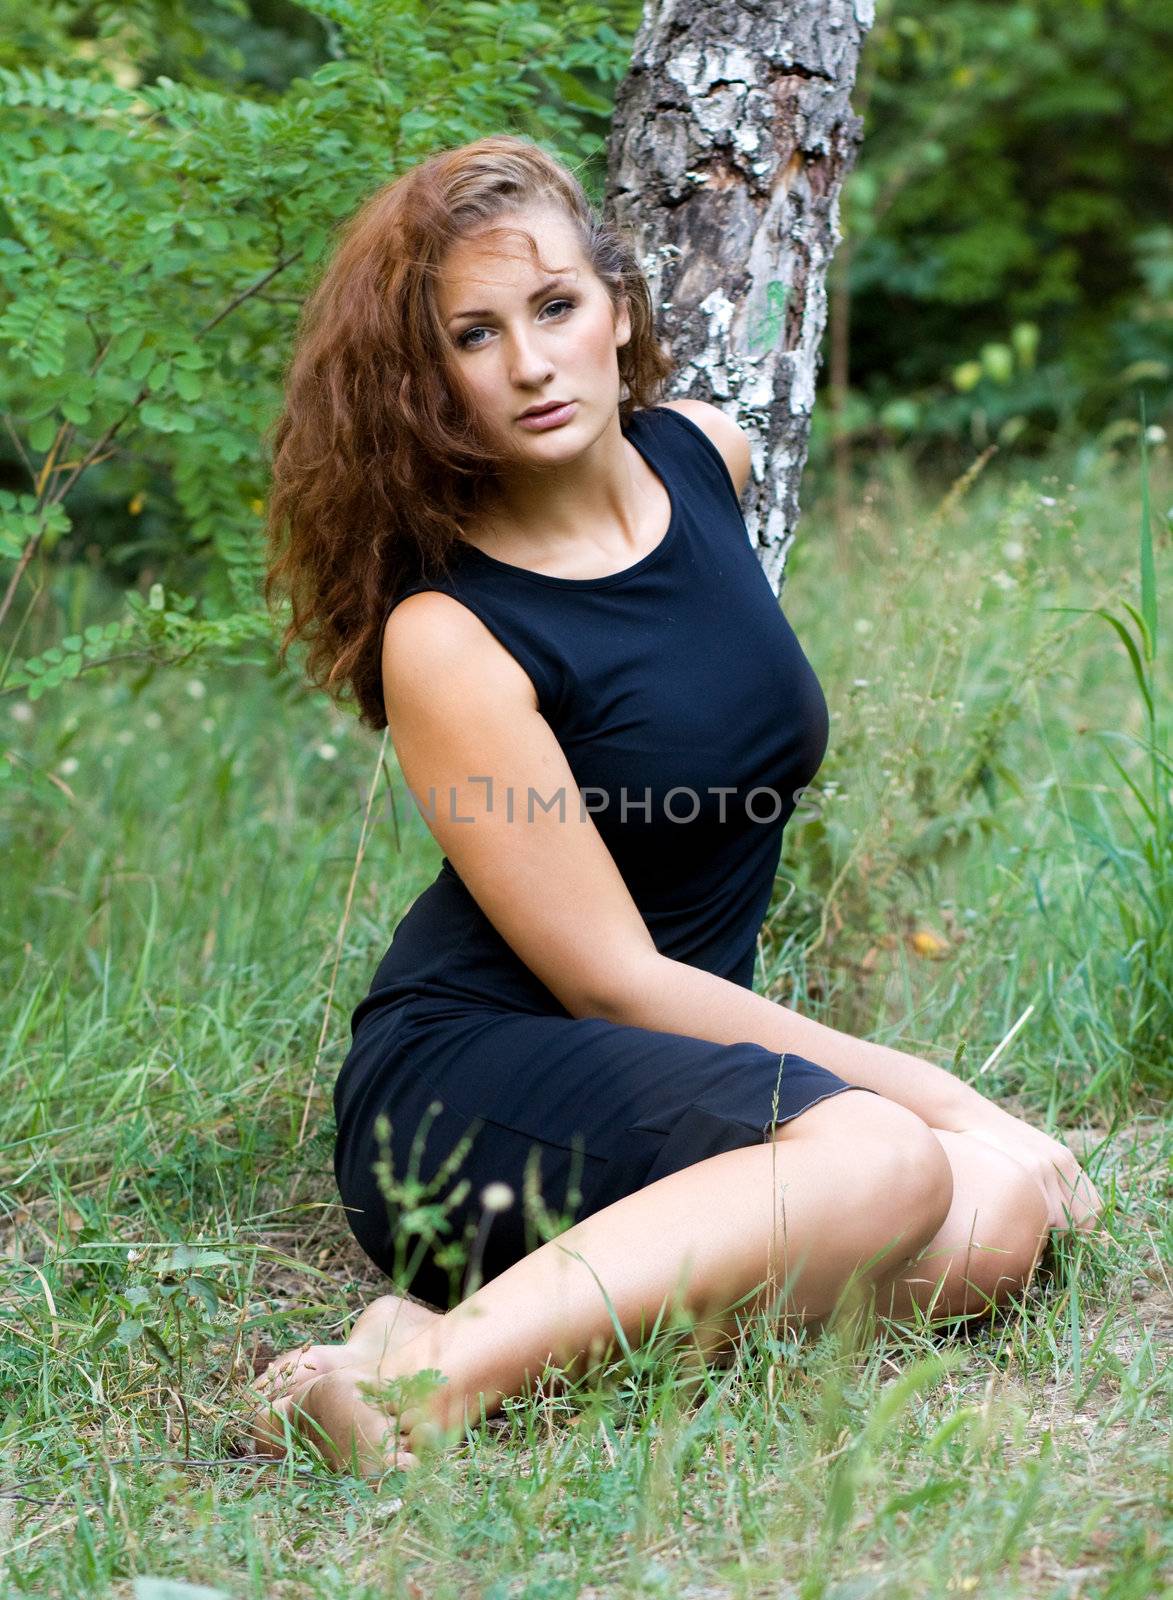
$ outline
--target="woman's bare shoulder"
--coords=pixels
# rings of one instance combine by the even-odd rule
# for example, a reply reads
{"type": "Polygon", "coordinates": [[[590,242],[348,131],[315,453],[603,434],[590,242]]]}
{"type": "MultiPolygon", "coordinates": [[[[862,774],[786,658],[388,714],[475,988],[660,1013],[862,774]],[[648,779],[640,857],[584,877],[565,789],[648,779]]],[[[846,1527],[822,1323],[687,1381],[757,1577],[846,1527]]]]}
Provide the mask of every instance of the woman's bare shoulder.
{"type": "Polygon", "coordinates": [[[493,677],[503,694],[511,695],[528,707],[537,708],[537,696],[531,678],[475,612],[455,597],[440,590],[419,590],[396,603],[384,622],[381,659],[384,700],[390,717],[390,702],[415,689],[427,695],[430,685],[441,679],[455,689],[463,682],[481,682],[493,677]]]}
{"type": "Polygon", "coordinates": [[[751,466],[750,443],[747,434],[732,417],[711,403],[695,399],[683,398],[661,402],[663,409],[675,410],[686,417],[704,432],[723,457],[735,487],[740,495],[748,480],[751,466]]]}

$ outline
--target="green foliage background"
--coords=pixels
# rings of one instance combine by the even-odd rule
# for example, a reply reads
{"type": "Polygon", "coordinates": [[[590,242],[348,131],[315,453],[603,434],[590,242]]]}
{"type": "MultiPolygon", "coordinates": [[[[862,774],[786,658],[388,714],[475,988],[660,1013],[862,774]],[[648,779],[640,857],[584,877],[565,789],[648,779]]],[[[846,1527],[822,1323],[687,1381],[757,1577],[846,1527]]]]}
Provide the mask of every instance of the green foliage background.
{"type": "Polygon", "coordinates": [[[262,436],[275,411],[293,320],[336,226],[376,184],[430,151],[505,126],[518,128],[582,162],[597,156],[608,103],[600,91],[623,71],[628,49],[608,8],[576,0],[468,0],[438,5],[382,0],[320,0],[310,10],[272,9],[266,30],[239,0],[184,7],[148,0],[137,6],[6,8],[7,61],[0,63],[0,336],[7,358],[0,394],[10,448],[0,506],[0,546],[16,606],[10,657],[41,583],[57,580],[80,555],[106,575],[137,581],[125,615],[109,628],[75,627],[38,659],[8,670],[6,686],[37,694],[113,656],[141,653],[160,661],[209,650],[233,660],[271,641],[271,624],[258,600],[265,473],[262,436]]]}
{"type": "MultiPolygon", "coordinates": [[[[271,660],[274,624],[258,602],[266,466],[262,436],[275,414],[295,316],[339,224],[374,186],[435,148],[508,127],[524,131],[578,164],[597,198],[614,85],[626,69],[640,8],[633,0],[314,0],[215,0],[80,4],[0,0],[0,538],[2,688],[34,697],[106,661],[168,662],[207,652],[226,660],[271,660]]],[[[843,194],[840,308],[850,302],[850,380],[840,410],[815,407],[810,486],[816,491],[838,429],[862,456],[898,441],[908,444],[926,472],[958,472],[988,443],[1031,452],[1074,437],[1108,448],[1136,433],[1140,390],[1150,419],[1162,417],[1170,398],[1172,241],[1162,181],[1169,153],[1170,96],[1161,93],[1171,2],[1006,0],[886,0],[867,43],[856,101],[865,118],[865,148],[843,194]]]]}
{"type": "MultiPolygon", "coordinates": [[[[1169,179],[1173,124],[1168,65],[1173,38],[1173,6],[1166,0],[1042,0],[899,0],[881,4],[865,50],[853,104],[864,117],[864,145],[844,192],[840,272],[846,271],[851,300],[851,401],[844,420],[868,443],[912,442],[923,465],[938,455],[959,471],[957,444],[997,442],[1033,451],[1096,437],[1104,444],[1135,435],[1142,390],[1150,419],[1168,410],[1173,357],[1173,234],[1169,179]]],[[[828,418],[815,412],[820,439],[828,418]]]]}

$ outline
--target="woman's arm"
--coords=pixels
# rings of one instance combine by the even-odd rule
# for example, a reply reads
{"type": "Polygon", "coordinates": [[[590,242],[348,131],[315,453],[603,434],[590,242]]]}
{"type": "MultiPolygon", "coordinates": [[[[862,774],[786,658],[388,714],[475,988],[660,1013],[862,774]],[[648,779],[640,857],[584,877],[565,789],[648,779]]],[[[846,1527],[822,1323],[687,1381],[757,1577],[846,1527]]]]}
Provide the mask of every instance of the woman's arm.
{"type": "Polygon", "coordinates": [[[910,1109],[935,1129],[969,1133],[988,1141],[1020,1162],[1038,1182],[1048,1202],[1051,1229],[1094,1228],[1104,1204],[1072,1153],[1048,1135],[1017,1118],[944,1069],[898,1049],[852,1037],[724,979],[654,952],[628,951],[621,971],[614,971],[612,984],[595,1008],[577,1013],[651,1029],[687,1034],[720,1043],[757,1042],[771,1050],[795,1052],[838,1074],[850,1083],[870,1088],[910,1109]]]}
{"type": "Polygon", "coordinates": [[[928,1125],[945,1130],[969,1126],[992,1103],[951,1073],[897,1049],[855,1038],[715,975],[652,951],[641,955],[633,968],[628,951],[623,973],[615,972],[613,990],[599,999],[598,1008],[590,1013],[621,1023],[694,1036],[719,1043],[756,1042],[771,1050],[796,1052],[855,1084],[870,1088],[916,1112],[928,1125]]]}

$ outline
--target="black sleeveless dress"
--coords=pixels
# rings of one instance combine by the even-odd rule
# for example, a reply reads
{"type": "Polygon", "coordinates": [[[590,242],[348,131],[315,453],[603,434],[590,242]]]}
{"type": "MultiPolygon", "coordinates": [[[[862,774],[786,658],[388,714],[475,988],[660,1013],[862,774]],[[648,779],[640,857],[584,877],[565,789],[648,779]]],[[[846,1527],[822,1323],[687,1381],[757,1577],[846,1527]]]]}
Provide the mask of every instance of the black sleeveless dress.
{"type": "MultiPolygon", "coordinates": [[[[351,1228],[366,1253],[398,1286],[446,1311],[478,1280],[487,1281],[565,1226],[660,1178],[716,1153],[768,1140],[773,1127],[853,1085],[801,1056],[748,1041],[724,1045],[691,1036],[572,1016],[499,935],[445,856],[437,876],[408,909],[351,1020],[352,1043],[335,1084],[335,1174],[351,1228]]],[[[597,579],[539,575],[463,545],[447,580],[410,586],[392,604],[424,588],[445,591],[473,611],[526,671],[573,773],[581,799],[610,850],[660,953],[752,989],[758,931],[769,906],[785,825],[824,758],[830,724],[820,686],[754,553],[725,462],[707,436],[680,412],[658,407],[634,413],[622,430],[666,486],[673,511],[661,543],[631,567],[597,579]]]]}

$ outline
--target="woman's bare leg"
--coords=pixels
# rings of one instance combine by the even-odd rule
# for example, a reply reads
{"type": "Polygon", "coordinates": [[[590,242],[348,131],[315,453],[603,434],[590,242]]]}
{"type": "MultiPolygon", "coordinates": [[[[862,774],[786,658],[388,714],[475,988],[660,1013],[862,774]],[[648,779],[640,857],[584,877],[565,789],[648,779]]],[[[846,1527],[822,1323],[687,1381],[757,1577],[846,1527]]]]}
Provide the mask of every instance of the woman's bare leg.
{"type": "Polygon", "coordinates": [[[391,1415],[388,1406],[364,1397],[356,1367],[329,1373],[307,1386],[297,1406],[332,1465],[351,1465],[353,1445],[362,1471],[390,1460],[399,1433],[413,1450],[435,1441],[437,1432],[496,1411],[503,1397],[524,1392],[551,1362],[562,1367],[606,1347],[618,1326],[629,1343],[642,1344],[663,1310],[680,1307],[702,1318],[718,1314],[769,1280],[760,1297],[803,1319],[826,1317],[850,1287],[883,1281],[913,1259],[939,1231],[953,1201],[949,1160],[936,1136],[916,1114],[882,1097],[849,1091],[824,1100],[777,1130],[775,1141],[722,1153],[655,1182],[577,1223],[507,1269],[398,1350],[371,1366],[367,1378],[393,1382],[435,1368],[447,1379],[431,1397],[391,1415]]]}
{"type": "MultiPolygon", "coordinates": [[[[944,1224],[913,1261],[905,1265],[877,1294],[876,1312],[897,1321],[941,1320],[978,1315],[1009,1293],[1019,1292],[1029,1281],[1048,1238],[1046,1204],[1035,1182],[1010,1157],[979,1140],[948,1130],[932,1130],[949,1158],[953,1181],[953,1199],[944,1224]]],[[[749,1314],[749,1303],[734,1312],[698,1318],[688,1338],[701,1360],[728,1359],[749,1314]]],[[[368,1333],[376,1327],[397,1346],[411,1336],[401,1323],[400,1300],[386,1295],[367,1308],[368,1333]],[[395,1336],[396,1318],[400,1318],[400,1332],[395,1336]]],[[[434,1327],[440,1316],[408,1303],[409,1311],[434,1327]]],[[[348,1364],[369,1367],[366,1350],[359,1350],[347,1356],[348,1364]]],[[[611,1336],[593,1352],[596,1360],[615,1347],[611,1336]]],[[[568,1372],[581,1363],[571,1358],[564,1366],[568,1372]]],[[[351,1338],[364,1328],[360,1317],[351,1338]]],[[[409,1465],[415,1457],[400,1457],[409,1465]]]]}
{"type": "MultiPolygon", "coordinates": [[[[953,1200],[943,1226],[913,1262],[902,1267],[889,1283],[877,1283],[876,1314],[900,1322],[953,1320],[987,1313],[991,1305],[1027,1287],[1049,1238],[1047,1205],[1039,1186],[1012,1157],[965,1133],[932,1129],[949,1160],[953,1178],[953,1200]]],[[[696,1348],[703,1357],[729,1356],[747,1313],[743,1310],[713,1318],[696,1328],[696,1348]]]]}
{"type": "Polygon", "coordinates": [[[910,1322],[923,1312],[930,1322],[980,1314],[1009,1293],[1019,1292],[1028,1284],[1049,1238],[1047,1201],[1037,1183],[1012,1157],[964,1133],[933,1129],[950,1162],[954,1178],[952,1204],[941,1230],[918,1257],[877,1294],[877,1312],[896,1321],[910,1322]]]}

